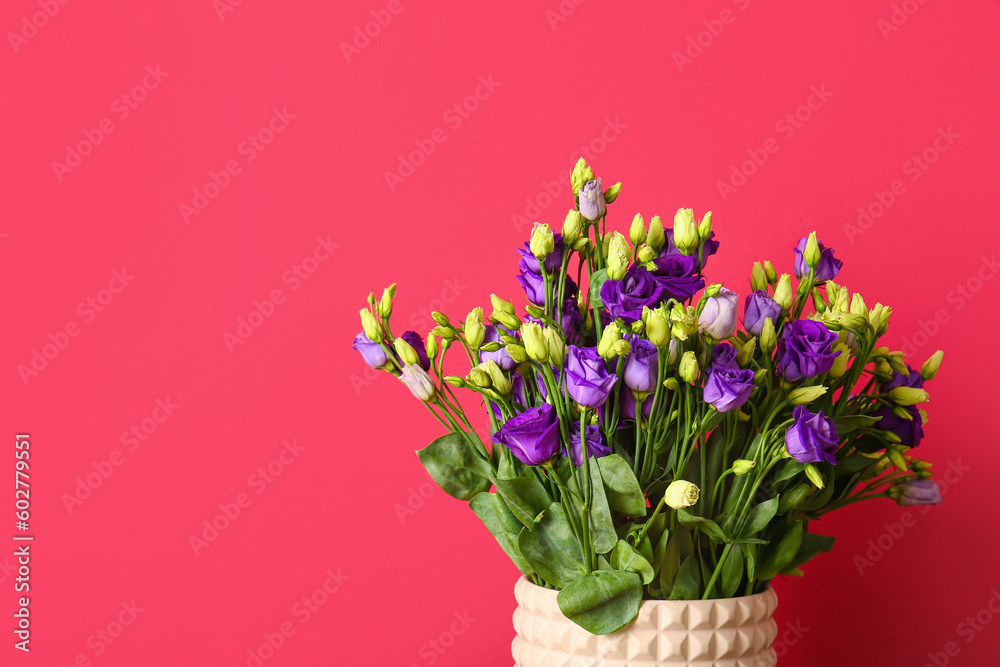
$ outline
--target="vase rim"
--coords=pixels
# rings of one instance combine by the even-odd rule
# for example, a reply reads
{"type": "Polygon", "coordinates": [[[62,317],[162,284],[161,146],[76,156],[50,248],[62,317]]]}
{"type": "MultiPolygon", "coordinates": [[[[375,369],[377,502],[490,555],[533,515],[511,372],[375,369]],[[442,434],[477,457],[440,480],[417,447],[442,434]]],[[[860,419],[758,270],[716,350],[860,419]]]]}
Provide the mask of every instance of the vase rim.
{"type": "MultiPolygon", "coordinates": [[[[687,600],[673,600],[646,598],[641,599],[643,604],[648,602],[657,603],[708,604],[721,601],[730,600],[750,600],[763,597],[769,597],[775,594],[773,587],[769,584],[765,590],[755,594],[746,596],[739,596],[727,598],[718,598],[687,600]]],[[[521,573],[514,586],[528,586],[557,595],[559,591],[558,589],[552,589],[534,584],[527,575],[521,573]]]]}

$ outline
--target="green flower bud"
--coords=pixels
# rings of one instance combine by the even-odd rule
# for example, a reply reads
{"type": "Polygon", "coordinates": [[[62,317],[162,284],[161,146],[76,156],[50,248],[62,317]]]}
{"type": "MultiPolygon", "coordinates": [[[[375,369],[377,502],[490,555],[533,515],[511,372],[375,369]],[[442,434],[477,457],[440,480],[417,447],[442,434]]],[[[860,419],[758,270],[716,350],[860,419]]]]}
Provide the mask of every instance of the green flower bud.
{"type": "Polygon", "coordinates": [[[554,235],[547,224],[535,223],[530,239],[529,246],[530,250],[535,257],[541,262],[553,252],[554,248],[554,235]]]}
{"type": "Polygon", "coordinates": [[[691,255],[698,251],[700,243],[700,237],[694,221],[693,209],[682,209],[677,210],[674,220],[673,236],[674,244],[682,254],[691,255]]]}
{"type": "Polygon", "coordinates": [[[926,381],[932,380],[936,375],[943,359],[943,351],[938,350],[923,364],[920,373],[922,378],[926,381]]]}
{"type": "Polygon", "coordinates": [[[804,471],[808,479],[819,489],[823,489],[825,485],[824,479],[818,469],[811,463],[806,463],[804,471]]]}
{"type": "Polygon", "coordinates": [[[395,283],[384,289],[384,290],[378,306],[378,312],[382,318],[387,319],[391,316],[392,310],[392,303],[396,289],[396,284],[395,283]]]}
{"type": "Polygon", "coordinates": [[[862,316],[867,321],[869,311],[861,294],[859,293],[855,293],[852,298],[850,306],[850,313],[862,316]]]}
{"type": "Polygon", "coordinates": [[[754,376],[754,385],[759,387],[764,386],[770,386],[770,379],[766,368],[762,368],[755,371],[754,376]]]}
{"type": "Polygon", "coordinates": [[[704,293],[706,297],[712,298],[719,295],[723,288],[723,284],[711,284],[706,288],[704,293]]]}
{"type": "Polygon", "coordinates": [[[678,374],[682,380],[688,384],[693,384],[698,379],[699,373],[699,367],[694,351],[686,351],[681,357],[678,374]]]}
{"type": "Polygon", "coordinates": [[[370,307],[374,307],[376,303],[373,292],[370,291],[368,296],[367,299],[368,304],[370,307]]]}
{"type": "Polygon", "coordinates": [[[767,289],[768,283],[765,271],[762,264],[759,262],[754,262],[751,275],[751,290],[754,291],[767,289]]]}
{"type": "Polygon", "coordinates": [[[453,328],[440,325],[431,330],[431,335],[435,335],[441,338],[446,340],[450,340],[454,338],[456,334],[455,330],[453,328]]]}
{"type": "Polygon", "coordinates": [[[641,214],[637,213],[634,217],[629,230],[629,237],[633,245],[636,246],[643,243],[646,239],[646,229],[644,220],[641,214]]]}
{"type": "Polygon", "coordinates": [[[912,421],[913,417],[911,413],[903,406],[896,405],[892,407],[892,411],[897,417],[908,421],[912,421]]]}
{"type": "Polygon", "coordinates": [[[802,405],[810,403],[827,393],[828,387],[821,385],[814,386],[802,387],[794,389],[790,392],[788,398],[791,403],[795,405],[802,405]]]}
{"type": "Polygon", "coordinates": [[[467,386],[466,382],[463,378],[456,376],[446,376],[442,379],[446,383],[457,388],[464,388],[467,386]]]}
{"type": "Polygon", "coordinates": [[[367,337],[374,342],[378,342],[382,340],[382,330],[381,326],[375,318],[372,312],[368,308],[363,308],[359,310],[364,332],[367,337]]]}
{"type": "Polygon", "coordinates": [[[757,346],[757,339],[752,337],[743,344],[739,349],[737,353],[737,362],[740,367],[746,367],[752,358],[757,346]]]}
{"type": "Polygon", "coordinates": [[[666,489],[664,498],[667,505],[675,510],[689,507],[697,503],[700,493],[698,486],[685,480],[675,480],[666,489]]]}
{"type": "Polygon", "coordinates": [[[576,242],[581,239],[584,222],[583,216],[575,209],[570,209],[567,214],[563,224],[562,233],[565,243],[572,248],[576,242]]]}
{"type": "Polygon", "coordinates": [[[502,299],[492,293],[490,296],[492,308],[494,312],[503,312],[512,315],[516,315],[515,307],[508,301],[502,299]]]}
{"type": "Polygon", "coordinates": [[[739,459],[734,462],[732,468],[734,474],[738,476],[746,474],[756,466],[756,462],[754,461],[743,459],[739,459]]]}
{"type": "Polygon", "coordinates": [[[656,252],[647,243],[643,243],[638,247],[637,256],[638,263],[645,263],[651,261],[656,258],[656,252]]]}
{"type": "Polygon", "coordinates": [[[574,195],[577,195],[584,185],[589,181],[594,179],[594,174],[591,168],[586,163],[582,156],[577,162],[572,172],[571,179],[572,188],[574,195]]]}
{"type": "Polygon", "coordinates": [[[527,322],[522,325],[521,329],[523,345],[529,358],[539,363],[545,363],[548,358],[548,351],[542,327],[538,324],[533,322],[527,322]]]}
{"type": "Polygon", "coordinates": [[[889,395],[892,401],[898,405],[905,406],[910,406],[919,403],[929,401],[929,395],[925,390],[906,386],[900,386],[889,391],[889,395]]]}
{"type": "Polygon", "coordinates": [[[482,388],[489,388],[491,385],[491,379],[489,374],[484,370],[478,366],[471,369],[468,378],[471,383],[477,387],[482,388]]]}
{"type": "Polygon", "coordinates": [[[528,358],[525,348],[523,346],[515,344],[508,344],[505,348],[508,354],[516,364],[520,364],[526,362],[528,358]]]}
{"type": "Polygon", "coordinates": [[[433,320],[438,324],[442,326],[449,326],[450,324],[448,317],[444,314],[434,310],[431,314],[433,320]]]}
{"type": "Polygon", "coordinates": [[[476,307],[470,311],[465,320],[464,332],[466,341],[474,351],[479,349],[486,334],[486,330],[482,322],[483,312],[481,307],[476,307]]]}
{"type": "Polygon", "coordinates": [[[705,241],[709,239],[712,231],[712,216],[711,211],[707,211],[698,227],[698,234],[701,241],[705,241]]]}
{"type": "MultiPolygon", "coordinates": [[[[887,306],[881,306],[878,323],[876,329],[876,335],[881,336],[885,334],[887,330],[892,309],[887,306]]],[[[875,327],[874,321],[871,326],[875,327]]],[[[882,304],[877,304],[877,307],[882,304]]]]}
{"type": "Polygon", "coordinates": [[[624,236],[617,232],[613,232],[609,242],[607,275],[610,280],[621,280],[624,276],[630,263],[630,259],[628,246],[624,236]]]}
{"type": "Polygon", "coordinates": [[[670,377],[663,381],[663,386],[668,389],[672,391],[678,389],[679,385],[677,378],[670,377]]]}
{"type": "Polygon", "coordinates": [[[763,266],[765,273],[766,278],[768,283],[773,285],[777,280],[777,275],[775,269],[773,265],[770,261],[764,261],[763,266]]]}
{"type": "Polygon", "coordinates": [[[598,344],[598,352],[601,357],[609,360],[612,356],[611,349],[615,343],[622,339],[623,333],[621,329],[616,322],[613,322],[603,329],[602,336],[598,344]]]}
{"type": "Polygon", "coordinates": [[[809,234],[803,256],[806,265],[813,269],[817,267],[821,258],[821,253],[819,246],[816,232],[814,231],[809,234]]]}
{"type": "Polygon", "coordinates": [[[566,344],[561,335],[555,330],[551,328],[546,328],[543,333],[545,339],[548,352],[548,358],[550,363],[558,368],[562,368],[563,366],[567,350],[566,344]]]}
{"type": "Polygon", "coordinates": [[[604,191],[604,195],[605,203],[608,204],[613,203],[619,194],[622,186],[622,182],[617,182],[604,191]]]}
{"type": "Polygon", "coordinates": [[[837,343],[832,349],[837,355],[834,359],[832,367],[828,372],[828,376],[834,379],[842,377],[846,371],[850,356],[850,351],[846,344],[841,343],[837,343]]]}
{"type": "Polygon", "coordinates": [[[478,366],[487,372],[491,381],[493,387],[501,396],[510,396],[512,392],[512,382],[506,376],[497,364],[492,360],[488,360],[478,366]]]}
{"type": "Polygon", "coordinates": [[[790,276],[786,273],[781,275],[775,287],[773,298],[785,311],[789,311],[793,305],[794,297],[794,293],[791,286],[790,276]]]}
{"type": "Polygon", "coordinates": [[[434,335],[432,331],[428,336],[426,344],[426,352],[429,360],[433,360],[436,358],[439,348],[436,337],[434,335]]]}
{"type": "Polygon", "coordinates": [[[646,241],[653,250],[658,253],[666,243],[665,233],[661,219],[658,215],[654,215],[649,224],[649,229],[647,234],[646,241]]]}
{"type": "Polygon", "coordinates": [[[611,352],[611,357],[627,357],[631,350],[631,346],[629,342],[625,340],[618,340],[612,345],[611,352]]]}
{"type": "Polygon", "coordinates": [[[766,318],[759,338],[759,344],[761,349],[766,355],[770,355],[776,347],[776,333],[774,324],[771,318],[766,318]]]}
{"type": "MultiPolygon", "coordinates": [[[[662,349],[667,347],[670,341],[670,328],[665,312],[660,308],[648,311],[648,315],[644,319],[646,327],[646,335],[650,342],[658,348],[662,349]]],[[[648,309],[644,308],[644,315],[648,309]]]]}
{"type": "Polygon", "coordinates": [[[394,347],[403,364],[407,365],[418,364],[419,362],[419,357],[414,349],[411,345],[401,338],[397,338],[393,342],[394,347]]]}

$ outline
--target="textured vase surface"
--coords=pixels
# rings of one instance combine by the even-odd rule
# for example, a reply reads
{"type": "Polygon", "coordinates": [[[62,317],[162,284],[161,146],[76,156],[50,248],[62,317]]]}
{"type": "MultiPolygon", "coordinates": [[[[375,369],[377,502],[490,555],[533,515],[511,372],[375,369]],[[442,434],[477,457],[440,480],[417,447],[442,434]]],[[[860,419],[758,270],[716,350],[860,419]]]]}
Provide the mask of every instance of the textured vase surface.
{"type": "Polygon", "coordinates": [[[516,635],[511,646],[516,667],[641,667],[687,665],[699,667],[774,667],[778,662],[772,644],[777,634],[777,625],[773,619],[778,597],[772,589],[752,596],[715,600],[681,601],[643,600],[635,620],[616,632],[602,636],[593,635],[571,621],[560,612],[557,602],[557,591],[537,586],[523,576],[515,584],[515,596],[518,606],[512,619],[516,635]]]}

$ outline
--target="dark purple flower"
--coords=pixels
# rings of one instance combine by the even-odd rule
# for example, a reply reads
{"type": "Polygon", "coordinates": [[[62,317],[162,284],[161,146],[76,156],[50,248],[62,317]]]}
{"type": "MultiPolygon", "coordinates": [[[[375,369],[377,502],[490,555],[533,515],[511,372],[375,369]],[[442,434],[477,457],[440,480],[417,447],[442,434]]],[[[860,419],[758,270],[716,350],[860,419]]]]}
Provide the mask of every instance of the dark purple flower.
{"type": "MultiPolygon", "coordinates": [[[[546,400],[548,399],[548,392],[545,384],[543,380],[543,374],[539,371],[535,372],[536,385],[542,398],[546,400]]],[[[555,367],[550,367],[552,374],[557,385],[561,384],[561,371],[555,367]]]]}
{"type": "MultiPolygon", "coordinates": [[[[619,391],[620,396],[619,401],[621,413],[622,418],[636,420],[636,404],[635,397],[632,391],[626,389],[619,391]]],[[[654,400],[654,395],[649,395],[642,401],[642,416],[649,418],[654,400]]],[[[661,394],[661,404],[665,399],[661,394]]]]}
{"type": "MultiPolygon", "coordinates": [[[[529,301],[536,305],[545,306],[545,278],[537,272],[532,270],[525,257],[519,263],[520,274],[516,278],[524,290],[529,301]]],[[[576,283],[567,276],[564,288],[564,298],[576,294],[578,290],[576,283]]],[[[554,276],[550,276],[550,288],[554,294],[558,287],[558,281],[554,276]]]]}
{"type": "Polygon", "coordinates": [[[715,366],[709,371],[706,381],[703,394],[704,401],[710,404],[720,412],[726,412],[741,407],[748,399],[754,387],[754,372],[749,369],[742,370],[724,366],[715,366]]]}
{"type": "MultiPolygon", "coordinates": [[[[510,371],[517,365],[512,359],[505,348],[490,352],[480,349],[479,356],[481,362],[492,360],[504,371],[510,371]]],[[[490,324],[485,327],[486,332],[482,343],[497,342],[501,342],[500,333],[494,325],[490,324]]]]}
{"type": "Polygon", "coordinates": [[[540,406],[531,408],[507,421],[492,437],[492,442],[506,446],[524,465],[538,465],[550,459],[559,449],[559,426],[557,417],[551,405],[544,404],[540,406]]]}
{"type": "MultiPolygon", "coordinates": [[[[588,458],[600,458],[608,455],[612,453],[612,448],[604,443],[598,425],[588,425],[585,427],[587,443],[587,454],[588,458]]],[[[575,466],[579,466],[583,465],[583,461],[580,432],[580,426],[578,422],[574,422],[570,429],[570,451],[572,460],[575,466]]]]}
{"type": "Polygon", "coordinates": [[[569,395],[578,403],[587,407],[594,408],[600,407],[607,399],[618,378],[607,370],[604,359],[600,357],[596,348],[586,347],[582,348],[574,345],[569,345],[565,363],[566,385],[569,395]]]}
{"type": "Polygon", "coordinates": [[[785,441],[788,452],[797,461],[801,463],[814,463],[823,461],[833,464],[837,464],[835,455],[838,447],[838,440],[833,420],[825,417],[821,411],[816,414],[812,414],[802,405],[798,405],[793,412],[795,422],[787,431],[785,435],[785,441]]]}
{"type": "Polygon", "coordinates": [[[709,371],[716,367],[727,368],[738,370],[737,357],[737,351],[729,342],[724,342],[715,346],[712,350],[711,357],[708,366],[709,371]]]}
{"type": "Polygon", "coordinates": [[[654,309],[667,298],[661,285],[651,272],[639,265],[632,265],[621,280],[606,280],[600,288],[601,299],[612,320],[618,318],[629,324],[641,319],[643,305],[654,309]]]}
{"type": "Polygon", "coordinates": [[[626,385],[632,390],[643,393],[654,392],[658,378],[658,350],[650,341],[636,338],[631,341],[631,350],[626,360],[623,379],[626,385]]]}
{"type": "Polygon", "coordinates": [[[892,378],[888,383],[883,384],[881,388],[882,392],[887,392],[894,388],[901,387],[922,388],[925,383],[919,372],[907,365],[909,375],[904,375],[898,371],[894,370],[892,378]]]}
{"type": "MultiPolygon", "coordinates": [[[[716,253],[720,245],[719,241],[714,240],[715,232],[711,232],[709,239],[703,242],[700,250],[701,256],[701,264],[700,268],[704,268],[708,258],[716,253]]],[[[660,253],[660,257],[671,255],[681,255],[680,251],[676,248],[673,238],[674,238],[673,229],[665,229],[666,243],[660,253]]],[[[698,261],[698,255],[697,253],[691,257],[697,267],[698,261]]]]}
{"type": "MultiPolygon", "coordinates": [[[[547,272],[551,274],[559,270],[561,266],[565,246],[561,233],[554,233],[554,250],[544,259],[544,265],[547,272]]],[[[531,272],[537,274],[541,274],[539,262],[530,250],[530,242],[525,242],[522,248],[517,248],[517,252],[521,255],[523,261],[531,272]]]]}
{"type": "Polygon", "coordinates": [[[400,337],[416,351],[419,361],[419,365],[427,372],[430,368],[430,362],[427,355],[424,341],[420,335],[413,331],[405,331],[400,337]]]}
{"type": "MultiPolygon", "coordinates": [[[[879,429],[891,432],[900,438],[902,446],[913,447],[918,446],[924,435],[922,427],[923,419],[918,409],[914,406],[906,406],[901,408],[909,413],[912,419],[900,418],[890,406],[882,405],[871,416],[881,418],[875,426],[879,429]]],[[[920,376],[915,373],[910,375],[920,376]]]]}
{"type": "Polygon", "coordinates": [[[373,368],[377,368],[388,362],[388,356],[381,345],[367,338],[364,332],[359,332],[355,338],[352,347],[361,354],[366,364],[373,368]]]}
{"type": "Polygon", "coordinates": [[[894,487],[900,493],[896,498],[897,503],[902,506],[929,505],[941,504],[943,499],[939,485],[932,479],[916,479],[899,484],[894,487]]]}
{"type": "MultiPolygon", "coordinates": [[[[512,401],[517,405],[523,407],[527,407],[527,402],[526,383],[523,375],[514,372],[511,379],[512,383],[512,401]]],[[[502,419],[502,414],[498,405],[490,400],[490,408],[494,415],[498,419],[502,419]]]]}
{"type": "Polygon", "coordinates": [[[696,261],[693,257],[678,254],[665,255],[653,260],[655,267],[652,273],[656,278],[657,283],[662,287],[664,293],[663,302],[672,297],[679,302],[686,301],[705,286],[705,281],[698,274],[696,261]]]}
{"type": "MultiPolygon", "coordinates": [[[[833,250],[824,246],[821,241],[817,243],[821,252],[821,258],[815,270],[814,282],[818,285],[836,277],[843,263],[833,256],[833,250]]],[[[804,254],[808,240],[808,236],[802,237],[795,248],[795,255],[794,272],[799,279],[809,274],[809,268],[805,261],[804,254]]]]}
{"type": "MultiPolygon", "coordinates": [[[[574,344],[580,340],[580,332],[583,320],[576,296],[571,296],[564,299],[562,311],[561,327],[563,331],[564,337],[568,344],[574,344]]],[[[574,282],[573,287],[577,288],[574,282]]]]}
{"type": "Polygon", "coordinates": [[[765,324],[765,320],[770,319],[777,329],[778,319],[782,311],[781,306],[767,295],[765,290],[756,290],[746,298],[745,303],[744,326],[747,332],[754,336],[760,336],[765,324]]]}
{"type": "Polygon", "coordinates": [[[821,322],[814,320],[795,320],[784,325],[777,347],[778,369],[785,380],[793,382],[806,378],[819,376],[829,371],[838,353],[832,351],[832,346],[838,337],[821,322]]]}

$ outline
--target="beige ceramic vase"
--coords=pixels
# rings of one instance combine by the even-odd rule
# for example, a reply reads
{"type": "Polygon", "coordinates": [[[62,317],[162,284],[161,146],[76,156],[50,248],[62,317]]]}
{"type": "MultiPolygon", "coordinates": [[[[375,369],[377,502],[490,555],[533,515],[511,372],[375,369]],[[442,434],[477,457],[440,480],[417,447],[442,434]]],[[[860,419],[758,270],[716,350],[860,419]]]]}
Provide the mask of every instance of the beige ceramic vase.
{"type": "Polygon", "coordinates": [[[566,618],[558,608],[557,591],[537,586],[522,576],[515,585],[515,596],[518,606],[512,617],[516,635],[511,646],[516,667],[646,667],[687,665],[701,667],[775,667],[778,657],[771,646],[777,634],[777,626],[772,617],[777,604],[777,597],[773,589],[751,596],[719,600],[679,601],[643,600],[635,620],[616,632],[602,636],[593,635],[566,618]]]}

